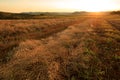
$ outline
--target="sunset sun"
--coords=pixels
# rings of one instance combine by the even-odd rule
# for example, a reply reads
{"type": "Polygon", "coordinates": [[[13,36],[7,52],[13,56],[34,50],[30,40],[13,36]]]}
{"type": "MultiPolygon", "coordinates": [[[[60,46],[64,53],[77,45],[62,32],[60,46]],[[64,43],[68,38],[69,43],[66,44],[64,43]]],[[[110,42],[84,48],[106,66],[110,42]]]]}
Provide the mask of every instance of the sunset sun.
{"type": "Polygon", "coordinates": [[[73,10],[71,9],[76,10],[82,10],[83,11],[94,12],[107,11],[116,9],[118,6],[111,0],[73,0],[75,1],[71,0],[70,0],[68,4],[67,5],[67,1],[63,3],[61,2],[59,2],[56,4],[58,8],[63,9],[70,9],[73,10]]]}
{"type": "Polygon", "coordinates": [[[112,1],[108,0],[98,0],[100,1],[96,0],[91,0],[89,1],[85,2],[87,3],[83,2],[86,4],[83,4],[83,9],[87,11],[94,12],[105,11],[115,9],[116,6],[112,1]],[[84,5],[85,5],[85,6],[84,7],[84,5]]]}

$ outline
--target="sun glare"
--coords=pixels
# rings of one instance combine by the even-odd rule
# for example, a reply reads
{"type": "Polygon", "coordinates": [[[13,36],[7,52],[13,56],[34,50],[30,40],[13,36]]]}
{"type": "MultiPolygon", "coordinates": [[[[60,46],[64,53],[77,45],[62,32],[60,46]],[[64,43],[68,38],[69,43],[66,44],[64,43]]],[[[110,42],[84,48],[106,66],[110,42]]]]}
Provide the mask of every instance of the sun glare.
{"type": "Polygon", "coordinates": [[[100,1],[96,0],[93,0],[89,1],[86,3],[86,7],[85,5],[84,8],[86,11],[97,12],[110,10],[114,9],[116,5],[112,2],[109,0],[110,1],[106,0],[98,0],[100,1]]]}
{"type": "Polygon", "coordinates": [[[113,11],[120,10],[120,0],[0,0],[0,11],[13,12],[67,12],[82,11],[94,12],[109,11],[113,11]]]}
{"type": "Polygon", "coordinates": [[[80,10],[92,12],[97,12],[104,11],[115,10],[117,6],[118,5],[114,5],[116,4],[111,0],[73,0],[75,1],[71,0],[68,2],[63,2],[65,3],[59,2],[56,4],[58,8],[63,9],[67,9],[80,10]]]}

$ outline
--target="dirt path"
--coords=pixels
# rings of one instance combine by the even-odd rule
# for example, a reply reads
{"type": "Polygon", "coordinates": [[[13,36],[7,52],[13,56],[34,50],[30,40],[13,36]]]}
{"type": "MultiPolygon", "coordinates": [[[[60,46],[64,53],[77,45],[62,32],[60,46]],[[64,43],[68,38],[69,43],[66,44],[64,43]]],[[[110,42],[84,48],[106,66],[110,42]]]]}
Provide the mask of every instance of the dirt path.
{"type": "Polygon", "coordinates": [[[116,74],[119,74],[118,69],[119,71],[119,61],[118,57],[120,50],[120,42],[117,41],[120,31],[115,28],[112,26],[106,21],[102,19],[98,18],[92,18],[80,23],[78,23],[70,26],[65,30],[61,32],[47,38],[39,40],[27,40],[23,42],[21,42],[19,46],[15,49],[15,55],[14,55],[12,60],[7,64],[0,69],[0,75],[1,79],[5,80],[9,79],[30,80],[89,80],[106,79],[104,80],[116,79],[116,80],[120,77],[116,74]],[[117,35],[117,40],[116,38],[117,35]]]}

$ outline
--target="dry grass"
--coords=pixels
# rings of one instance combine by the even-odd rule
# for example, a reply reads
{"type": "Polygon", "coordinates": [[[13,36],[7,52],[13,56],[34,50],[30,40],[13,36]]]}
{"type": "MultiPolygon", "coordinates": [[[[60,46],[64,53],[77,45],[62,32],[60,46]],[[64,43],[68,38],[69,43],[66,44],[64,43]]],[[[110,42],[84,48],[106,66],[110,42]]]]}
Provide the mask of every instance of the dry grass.
{"type": "Polygon", "coordinates": [[[45,19],[47,20],[43,19],[45,20],[1,20],[0,23],[1,23],[0,26],[0,48],[1,46],[0,50],[1,54],[0,55],[0,63],[3,63],[9,61],[11,57],[11,54],[15,52],[12,52],[16,46],[18,46],[20,42],[24,41],[28,39],[38,39],[38,40],[42,38],[44,38],[51,35],[61,31],[65,29],[70,25],[76,23],[81,20],[76,19],[72,20],[73,19],[45,19]],[[9,56],[10,54],[10,58],[9,56]]]}
{"type": "MultiPolygon", "coordinates": [[[[105,19],[93,17],[94,18],[91,17],[84,21],[81,21],[85,19],[76,19],[52,20],[47,20],[47,22],[43,20],[43,22],[42,22],[38,20],[34,22],[34,20],[31,20],[31,22],[25,21],[20,21],[23,26],[23,22],[24,23],[26,27],[22,27],[22,28],[25,33],[21,32],[20,31],[20,36],[17,37],[21,39],[20,40],[16,40],[18,41],[17,46],[15,44],[15,47],[11,49],[7,52],[12,52],[12,54],[9,59],[6,63],[2,63],[0,67],[0,79],[3,80],[119,80],[119,75],[120,67],[119,69],[120,61],[120,43],[119,41],[120,33],[119,29],[112,25],[107,21],[105,20],[110,19],[108,20],[113,21],[109,18],[105,19]],[[39,24],[40,25],[45,24],[44,28],[41,29],[42,25],[41,27],[35,27],[39,24]],[[33,25],[34,27],[30,27],[26,24],[33,25]],[[66,26],[71,25],[68,27],[66,26]],[[30,23],[33,22],[35,23],[30,23]],[[60,33],[55,33],[58,32],[60,33]],[[20,37],[22,34],[21,38],[20,37]],[[50,35],[52,36],[47,36],[50,35]]],[[[4,42],[5,38],[4,37],[1,41],[2,44],[4,42]]],[[[8,31],[12,32],[9,28],[5,28],[9,30],[8,31]]],[[[15,36],[12,35],[14,39],[15,36]]],[[[18,31],[20,27],[18,27],[18,31]]],[[[16,28],[15,25],[14,28],[16,28]]]]}

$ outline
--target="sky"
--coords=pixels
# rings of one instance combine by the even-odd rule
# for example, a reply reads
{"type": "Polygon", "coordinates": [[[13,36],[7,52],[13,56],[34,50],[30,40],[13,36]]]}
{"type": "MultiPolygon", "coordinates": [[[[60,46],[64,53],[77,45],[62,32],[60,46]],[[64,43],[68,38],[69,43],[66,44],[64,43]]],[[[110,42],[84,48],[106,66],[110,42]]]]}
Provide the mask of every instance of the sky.
{"type": "Polygon", "coordinates": [[[116,10],[120,10],[120,0],[0,0],[0,11],[11,12],[67,12],[82,11],[89,11],[93,12],[104,11],[116,10]]]}

